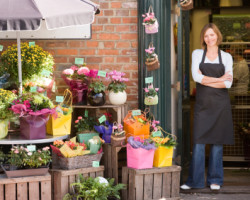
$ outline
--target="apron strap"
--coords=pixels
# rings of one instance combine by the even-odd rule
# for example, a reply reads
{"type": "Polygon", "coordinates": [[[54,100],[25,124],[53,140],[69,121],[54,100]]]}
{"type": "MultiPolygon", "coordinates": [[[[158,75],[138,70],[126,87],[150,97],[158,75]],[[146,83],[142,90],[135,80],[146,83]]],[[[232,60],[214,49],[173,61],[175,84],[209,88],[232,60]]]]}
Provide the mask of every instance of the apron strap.
{"type": "Polygon", "coordinates": [[[221,52],[219,48],[218,47],[218,52],[219,60],[219,64],[222,64],[221,52]]]}
{"type": "Polygon", "coordinates": [[[207,50],[207,48],[205,48],[203,54],[201,63],[204,63],[207,50]]]}

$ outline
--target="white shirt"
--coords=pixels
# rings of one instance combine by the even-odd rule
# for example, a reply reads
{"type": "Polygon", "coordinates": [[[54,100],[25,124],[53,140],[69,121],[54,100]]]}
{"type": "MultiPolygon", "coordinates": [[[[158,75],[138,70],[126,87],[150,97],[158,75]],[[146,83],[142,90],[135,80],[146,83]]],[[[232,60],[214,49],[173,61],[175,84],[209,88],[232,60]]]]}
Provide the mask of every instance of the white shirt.
{"type": "MultiPolygon", "coordinates": [[[[198,72],[200,63],[201,63],[204,50],[202,49],[197,49],[192,52],[192,76],[195,82],[201,83],[204,76],[203,74],[199,74],[198,72]]],[[[220,50],[221,54],[222,62],[224,64],[225,68],[225,72],[230,71],[230,74],[233,75],[233,69],[232,71],[233,61],[232,57],[229,53],[223,52],[225,51],[220,50]]],[[[219,54],[218,56],[215,60],[211,61],[206,57],[205,58],[204,63],[219,63],[219,54]]],[[[231,88],[232,82],[230,81],[224,81],[226,88],[231,88]]]]}

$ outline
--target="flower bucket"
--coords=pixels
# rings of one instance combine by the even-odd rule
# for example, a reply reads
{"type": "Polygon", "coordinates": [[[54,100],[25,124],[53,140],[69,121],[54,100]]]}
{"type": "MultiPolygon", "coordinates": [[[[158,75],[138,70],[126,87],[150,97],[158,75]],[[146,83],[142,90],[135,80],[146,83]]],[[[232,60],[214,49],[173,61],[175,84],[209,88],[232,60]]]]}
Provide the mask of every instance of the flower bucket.
{"type": "Polygon", "coordinates": [[[48,119],[48,117],[43,115],[36,116],[30,115],[29,116],[21,117],[20,118],[20,136],[25,139],[31,139],[29,140],[36,139],[44,139],[46,136],[46,123],[48,119]]]}
{"type": "Polygon", "coordinates": [[[158,103],[158,95],[156,95],[153,97],[151,96],[145,97],[144,102],[145,105],[157,105],[158,103]]]}
{"type": "Polygon", "coordinates": [[[10,121],[6,120],[0,120],[0,139],[5,138],[7,136],[8,132],[8,122],[10,121]]]}
{"type": "Polygon", "coordinates": [[[137,148],[137,149],[132,147],[131,145],[127,143],[127,166],[131,168],[139,169],[143,169],[152,168],[153,166],[154,153],[155,151],[154,149],[148,150],[141,148],[137,148]]]}
{"type": "Polygon", "coordinates": [[[172,166],[173,149],[173,147],[169,148],[161,146],[160,146],[155,150],[154,157],[153,166],[155,167],[159,167],[172,166]]]}
{"type": "Polygon", "coordinates": [[[147,71],[152,71],[160,68],[160,64],[158,58],[158,56],[156,56],[154,60],[150,61],[152,60],[148,61],[145,62],[147,69],[147,71]]]}
{"type": "Polygon", "coordinates": [[[154,24],[146,24],[145,27],[145,32],[148,34],[153,34],[158,32],[158,29],[159,25],[157,19],[154,24]]]}

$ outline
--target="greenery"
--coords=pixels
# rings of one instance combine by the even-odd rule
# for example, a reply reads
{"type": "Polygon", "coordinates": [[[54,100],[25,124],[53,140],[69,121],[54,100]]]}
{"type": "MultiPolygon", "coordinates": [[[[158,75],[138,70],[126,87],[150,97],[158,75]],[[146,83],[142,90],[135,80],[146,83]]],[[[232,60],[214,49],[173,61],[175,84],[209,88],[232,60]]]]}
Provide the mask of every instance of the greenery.
{"type": "Polygon", "coordinates": [[[16,95],[13,92],[0,88],[0,120],[8,119],[12,117],[13,113],[9,109],[12,102],[16,99],[16,95]]]}
{"type": "Polygon", "coordinates": [[[6,156],[2,150],[0,148],[0,165],[4,163],[6,156]]]}
{"type": "Polygon", "coordinates": [[[8,163],[11,165],[13,165],[20,168],[26,167],[33,168],[37,168],[48,164],[51,160],[50,152],[49,149],[51,148],[47,147],[44,147],[43,149],[35,151],[29,151],[28,148],[27,148],[23,146],[13,146],[10,151],[8,155],[7,154],[8,159],[7,163],[8,163]]]}
{"type": "Polygon", "coordinates": [[[63,200],[71,200],[75,199],[80,200],[106,200],[109,198],[113,197],[119,199],[120,199],[120,197],[119,190],[124,189],[125,189],[125,185],[124,184],[120,184],[114,185],[114,179],[106,180],[106,179],[102,177],[92,178],[93,177],[85,178],[81,175],[83,174],[79,174],[79,178],[80,178],[79,182],[75,183],[71,183],[71,187],[75,188],[73,189],[74,193],[72,194],[69,193],[64,196],[63,200]]]}
{"type": "Polygon", "coordinates": [[[116,82],[112,81],[108,86],[108,90],[111,91],[111,89],[114,93],[123,92],[125,90],[126,90],[127,87],[125,83],[123,82],[116,82]]]}
{"type": "Polygon", "coordinates": [[[148,88],[144,88],[145,93],[145,97],[152,97],[156,96],[159,89],[160,88],[154,88],[153,85],[149,85],[148,88]]]}
{"type": "MultiPolygon", "coordinates": [[[[30,47],[28,43],[21,43],[21,51],[22,73],[22,78],[23,82],[25,82],[29,80],[35,80],[38,78],[49,76],[45,74],[43,70],[48,70],[46,71],[52,72],[53,70],[54,61],[52,55],[48,52],[43,50],[40,46],[36,45],[35,46],[31,46],[30,47]]],[[[16,83],[18,83],[18,62],[17,45],[15,44],[11,46],[10,46],[4,51],[3,52],[0,59],[1,59],[1,63],[0,76],[5,72],[9,73],[10,75],[10,81],[12,81],[16,83]]]]}
{"type": "Polygon", "coordinates": [[[89,86],[89,89],[92,89],[90,90],[97,94],[103,92],[105,92],[106,88],[106,87],[103,83],[102,81],[98,80],[94,81],[92,81],[89,86]]]}
{"type": "Polygon", "coordinates": [[[77,128],[77,132],[87,131],[91,131],[94,130],[94,126],[97,125],[98,125],[97,120],[95,117],[85,117],[79,116],[77,120],[75,122],[75,127],[77,128]]]}

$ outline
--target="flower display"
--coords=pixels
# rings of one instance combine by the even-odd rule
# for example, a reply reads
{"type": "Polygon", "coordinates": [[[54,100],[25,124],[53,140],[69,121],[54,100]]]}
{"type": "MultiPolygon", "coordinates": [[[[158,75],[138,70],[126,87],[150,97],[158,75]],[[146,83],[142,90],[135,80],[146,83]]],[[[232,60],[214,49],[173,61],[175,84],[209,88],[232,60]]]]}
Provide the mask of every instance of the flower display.
{"type": "Polygon", "coordinates": [[[146,25],[154,24],[157,20],[155,17],[155,16],[154,12],[150,12],[152,13],[146,13],[141,16],[145,19],[143,19],[143,23],[141,24],[146,25]]]}
{"type": "Polygon", "coordinates": [[[88,131],[92,131],[94,130],[94,126],[98,124],[97,121],[98,120],[94,117],[86,117],[78,116],[77,120],[75,120],[75,127],[77,130],[77,132],[88,131]]]}
{"type": "Polygon", "coordinates": [[[149,96],[153,97],[157,95],[157,93],[159,90],[159,88],[154,88],[152,84],[150,84],[150,86],[149,84],[147,88],[144,88],[145,93],[145,97],[149,97],[149,96]]]}
{"type": "MultiPolygon", "coordinates": [[[[169,148],[173,147],[177,145],[176,136],[173,135],[169,133],[164,131],[165,132],[165,136],[164,136],[163,132],[161,136],[158,136],[154,137],[153,133],[151,136],[152,141],[154,141],[154,142],[157,147],[162,146],[168,148],[169,148]]],[[[154,128],[154,132],[159,131],[161,133],[162,128],[158,126],[154,128]]]]}
{"type": "Polygon", "coordinates": [[[152,120],[150,126],[150,132],[154,132],[152,131],[156,132],[158,130],[157,125],[161,124],[160,123],[160,121],[154,120],[152,120]]]}
{"type": "Polygon", "coordinates": [[[150,47],[147,49],[145,49],[146,55],[146,62],[151,62],[155,60],[157,56],[157,54],[155,54],[155,47],[150,47]]]}
{"type": "Polygon", "coordinates": [[[88,67],[86,67],[86,63],[85,63],[81,66],[72,65],[70,68],[63,70],[62,74],[68,78],[75,80],[81,80],[85,81],[88,77],[90,71],[88,67]]]}
{"type": "Polygon", "coordinates": [[[112,80],[111,81],[111,82],[108,86],[108,90],[111,91],[111,90],[115,92],[115,93],[122,92],[126,89],[127,86],[126,85],[124,82],[126,82],[130,79],[126,78],[123,77],[126,75],[124,72],[119,72],[115,70],[108,73],[108,79],[112,80]]]}
{"type": "Polygon", "coordinates": [[[10,109],[17,115],[21,117],[25,115],[39,115],[48,114],[52,113],[52,108],[53,110],[54,106],[51,100],[47,97],[42,94],[38,93],[25,93],[12,102],[12,105],[10,109]]]}
{"type": "Polygon", "coordinates": [[[125,131],[123,129],[123,125],[119,123],[117,124],[114,123],[113,126],[112,130],[113,129],[112,135],[113,134],[115,136],[121,136],[125,135],[125,131]]]}
{"type": "Polygon", "coordinates": [[[5,90],[1,88],[0,89],[0,120],[9,119],[11,116],[12,118],[12,113],[9,109],[12,102],[16,99],[16,95],[11,91],[5,90]]]}
{"type": "MultiPolygon", "coordinates": [[[[45,70],[52,73],[53,71],[54,60],[52,55],[48,52],[43,50],[40,46],[36,45],[35,46],[31,46],[30,47],[28,43],[21,43],[21,51],[22,73],[22,79],[25,84],[28,81],[34,81],[39,79],[42,77],[49,77],[51,76],[43,72],[45,70]]],[[[15,44],[11,46],[10,46],[2,53],[0,58],[1,60],[1,64],[2,66],[0,70],[0,77],[3,73],[7,73],[6,72],[10,75],[9,79],[17,84],[18,82],[18,69],[17,71],[18,62],[17,45],[15,44]]]]}
{"type": "Polygon", "coordinates": [[[10,151],[8,155],[7,154],[8,158],[7,163],[8,163],[17,167],[20,168],[28,167],[29,168],[37,168],[42,166],[46,166],[51,160],[50,149],[49,147],[44,147],[35,151],[30,151],[27,147],[23,146],[13,146],[10,151]]]}

